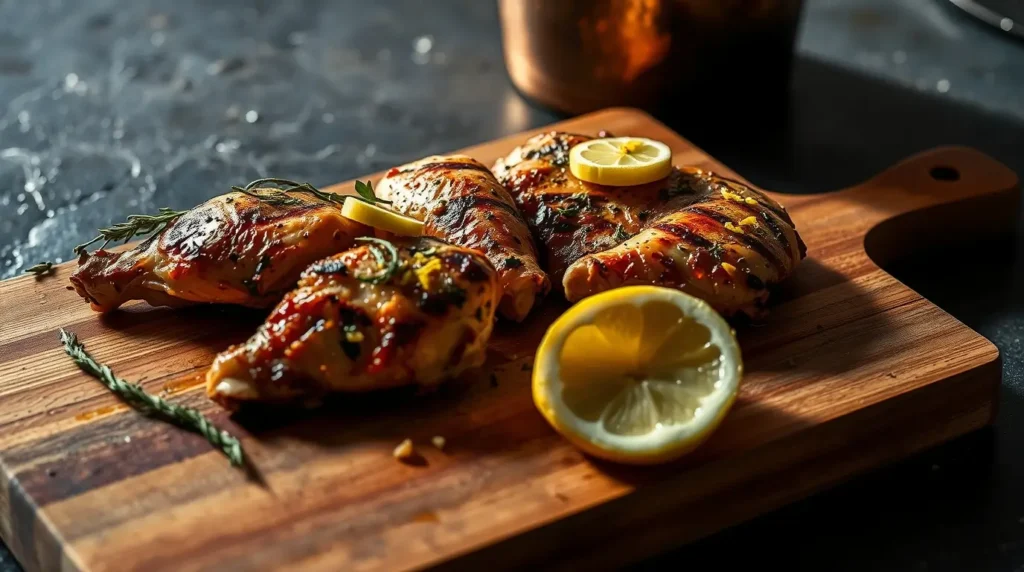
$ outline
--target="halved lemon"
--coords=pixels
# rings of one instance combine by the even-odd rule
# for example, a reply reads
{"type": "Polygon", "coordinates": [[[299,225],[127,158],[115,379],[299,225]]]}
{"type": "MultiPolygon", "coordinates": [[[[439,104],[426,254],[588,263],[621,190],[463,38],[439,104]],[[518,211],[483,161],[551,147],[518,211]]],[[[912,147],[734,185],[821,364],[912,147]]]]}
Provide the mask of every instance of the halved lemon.
{"type": "Polygon", "coordinates": [[[347,197],[342,208],[342,215],[346,217],[369,226],[399,235],[410,236],[420,236],[423,231],[424,223],[415,219],[400,214],[393,211],[370,204],[353,197],[347,197]]]}
{"type": "Polygon", "coordinates": [[[672,164],[672,154],[668,146],[660,141],[638,137],[597,138],[574,146],[570,152],[570,171],[579,179],[597,184],[613,186],[628,186],[644,184],[664,178],[670,173],[672,164]]]}
{"type": "Polygon", "coordinates": [[[534,404],[553,427],[576,446],[594,456],[622,463],[651,464],[675,459],[697,448],[718,426],[735,400],[742,375],[741,353],[731,326],[704,301],[674,289],[651,286],[630,286],[607,291],[588,298],[569,309],[550,326],[539,347],[532,380],[534,404]]]}

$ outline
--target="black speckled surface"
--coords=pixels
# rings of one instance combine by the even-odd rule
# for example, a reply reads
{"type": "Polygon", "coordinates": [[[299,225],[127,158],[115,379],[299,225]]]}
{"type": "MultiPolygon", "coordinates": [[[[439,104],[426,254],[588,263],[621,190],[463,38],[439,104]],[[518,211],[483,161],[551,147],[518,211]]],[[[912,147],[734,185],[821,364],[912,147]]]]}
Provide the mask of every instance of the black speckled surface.
{"type": "MultiPolygon", "coordinates": [[[[471,0],[436,1],[426,11],[416,0],[255,2],[247,0],[0,0],[0,278],[11,277],[39,260],[65,258],[98,227],[163,206],[185,208],[259,175],[273,174],[325,184],[559,119],[523,100],[509,84],[502,64],[494,2],[471,0]]],[[[1024,174],[1024,45],[972,20],[942,0],[808,0],[789,105],[754,125],[707,125],[695,116],[661,116],[673,127],[762,186],[795,192],[826,191],[855,183],[913,152],[949,142],[976,146],[1024,174]]],[[[1002,241],[938,247],[890,268],[898,277],[995,342],[1003,355],[1004,377],[1000,417],[992,428],[968,436],[650,562],[647,567],[712,566],[722,569],[775,563],[802,570],[1024,570],[1024,257],[1024,235],[1002,241]]],[[[20,569],[4,548],[0,548],[0,572],[20,569]]]]}

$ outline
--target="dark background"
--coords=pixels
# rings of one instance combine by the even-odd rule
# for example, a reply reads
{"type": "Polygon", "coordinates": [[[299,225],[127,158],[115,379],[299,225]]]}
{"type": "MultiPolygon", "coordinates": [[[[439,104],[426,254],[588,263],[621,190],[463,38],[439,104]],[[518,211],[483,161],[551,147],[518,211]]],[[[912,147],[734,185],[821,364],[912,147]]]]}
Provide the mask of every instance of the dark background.
{"type": "MultiPolygon", "coordinates": [[[[190,207],[240,182],[269,174],[327,184],[550,122],[561,117],[524,101],[510,85],[504,70],[493,0],[414,1],[92,0],[0,0],[0,279],[16,275],[37,261],[68,259],[73,246],[129,214],[190,207]]],[[[761,186],[788,192],[822,192],[854,184],[914,152],[945,143],[976,146],[1024,174],[1024,44],[972,20],[942,0],[809,0],[805,9],[791,90],[785,108],[742,126],[708,125],[698,116],[675,114],[662,120],[761,186]]],[[[1020,233],[999,241],[938,245],[889,268],[896,276],[995,342],[1002,352],[1005,375],[996,425],[647,563],[646,567],[761,567],[772,564],[810,570],[1024,570],[1024,263],[1020,254],[1024,236],[1020,233]]],[[[19,570],[10,554],[0,546],[0,572],[19,570]]]]}

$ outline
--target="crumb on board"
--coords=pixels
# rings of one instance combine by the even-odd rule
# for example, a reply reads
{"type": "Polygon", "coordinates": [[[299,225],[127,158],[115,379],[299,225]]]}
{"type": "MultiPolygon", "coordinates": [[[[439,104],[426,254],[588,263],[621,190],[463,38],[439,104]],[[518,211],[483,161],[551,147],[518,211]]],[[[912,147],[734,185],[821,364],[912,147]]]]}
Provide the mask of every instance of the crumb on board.
{"type": "Polygon", "coordinates": [[[393,457],[400,460],[410,459],[414,453],[414,449],[412,439],[406,438],[393,450],[393,457]]]}
{"type": "Polygon", "coordinates": [[[444,449],[446,443],[446,439],[442,436],[435,436],[431,438],[431,442],[433,446],[440,450],[444,449]]]}

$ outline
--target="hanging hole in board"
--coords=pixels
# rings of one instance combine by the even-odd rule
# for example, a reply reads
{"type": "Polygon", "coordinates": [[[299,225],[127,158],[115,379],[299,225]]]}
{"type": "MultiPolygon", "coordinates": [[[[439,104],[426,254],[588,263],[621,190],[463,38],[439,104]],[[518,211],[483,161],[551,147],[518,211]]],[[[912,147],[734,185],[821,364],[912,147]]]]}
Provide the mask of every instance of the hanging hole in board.
{"type": "Polygon", "coordinates": [[[960,178],[960,173],[956,168],[947,166],[935,166],[930,171],[930,176],[937,181],[950,182],[958,181],[960,178]]]}

